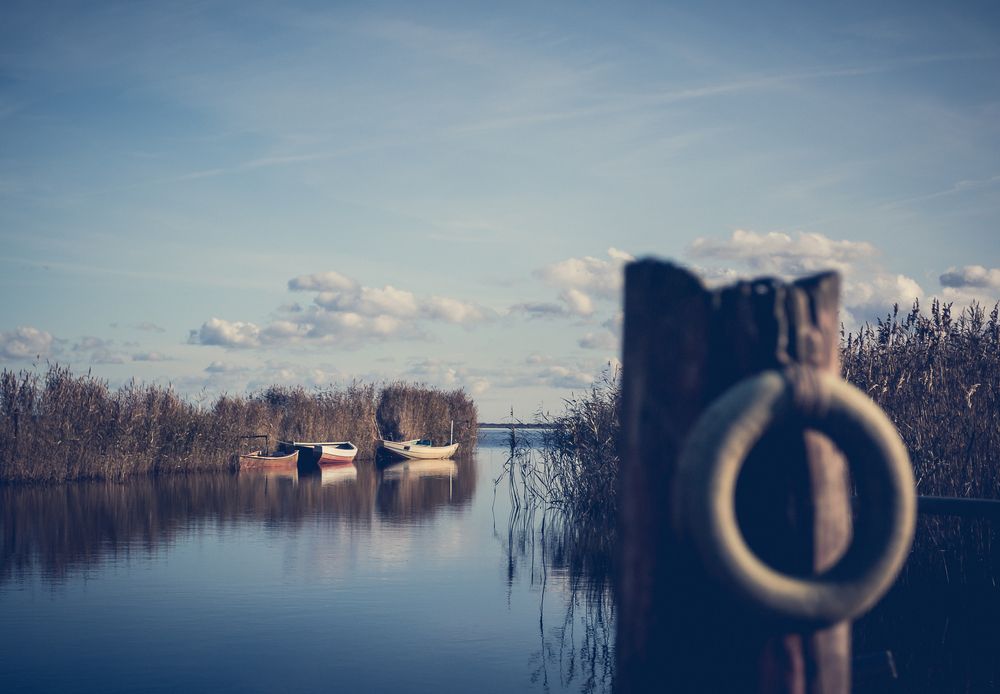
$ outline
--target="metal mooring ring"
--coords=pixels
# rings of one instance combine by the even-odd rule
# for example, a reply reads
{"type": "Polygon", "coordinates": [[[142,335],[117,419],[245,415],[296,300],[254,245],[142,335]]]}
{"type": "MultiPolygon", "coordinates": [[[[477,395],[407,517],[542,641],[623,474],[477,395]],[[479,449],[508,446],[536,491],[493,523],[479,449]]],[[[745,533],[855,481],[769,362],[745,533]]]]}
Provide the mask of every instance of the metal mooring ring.
{"type": "Polygon", "coordinates": [[[768,371],[742,381],[723,394],[704,411],[687,440],[678,462],[674,501],[675,525],[693,544],[710,574],[719,581],[722,588],[762,615],[799,626],[820,627],[855,617],[872,607],[892,585],[907,556],[913,535],[916,505],[913,474],[907,452],[892,422],[866,395],[837,376],[799,367],[797,374],[807,378],[810,388],[796,388],[791,372],[768,371]],[[786,575],[765,564],[747,545],[736,518],[735,493],[739,473],[750,451],[769,427],[792,421],[827,435],[846,456],[860,500],[859,516],[849,548],[834,566],[817,576],[803,577],[786,575]]]}

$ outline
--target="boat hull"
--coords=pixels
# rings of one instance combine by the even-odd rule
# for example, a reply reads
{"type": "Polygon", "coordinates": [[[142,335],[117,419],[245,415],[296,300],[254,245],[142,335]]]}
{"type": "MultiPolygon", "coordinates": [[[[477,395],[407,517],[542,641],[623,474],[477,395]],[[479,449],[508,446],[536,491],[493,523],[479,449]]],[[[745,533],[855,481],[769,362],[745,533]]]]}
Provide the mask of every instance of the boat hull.
{"type": "Polygon", "coordinates": [[[411,460],[433,460],[451,458],[457,451],[460,444],[456,443],[446,446],[433,446],[417,445],[417,440],[398,442],[387,441],[383,440],[381,444],[385,450],[404,458],[411,460]]]}
{"type": "Polygon", "coordinates": [[[321,445],[319,458],[317,462],[322,466],[346,465],[353,462],[357,452],[357,448],[350,450],[340,449],[333,447],[321,445]]]}
{"type": "Polygon", "coordinates": [[[299,453],[297,450],[291,453],[285,454],[276,454],[266,455],[261,451],[256,451],[253,453],[239,456],[239,468],[242,470],[246,469],[273,470],[296,469],[299,453]]]}
{"type": "Polygon", "coordinates": [[[351,443],[342,441],[332,442],[300,442],[296,441],[288,442],[283,441],[278,443],[286,450],[295,450],[299,451],[304,461],[310,461],[322,466],[343,465],[353,462],[359,449],[351,443]]]}

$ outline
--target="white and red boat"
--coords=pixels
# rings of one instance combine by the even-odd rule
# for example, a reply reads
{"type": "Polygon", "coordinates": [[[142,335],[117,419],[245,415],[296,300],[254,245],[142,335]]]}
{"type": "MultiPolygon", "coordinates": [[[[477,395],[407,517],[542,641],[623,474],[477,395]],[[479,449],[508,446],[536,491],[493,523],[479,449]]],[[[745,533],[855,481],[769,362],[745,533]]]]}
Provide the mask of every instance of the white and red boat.
{"type": "Polygon", "coordinates": [[[302,456],[310,456],[318,465],[340,465],[353,462],[358,450],[354,444],[348,441],[324,442],[279,441],[279,445],[285,450],[298,450],[302,456]]]}

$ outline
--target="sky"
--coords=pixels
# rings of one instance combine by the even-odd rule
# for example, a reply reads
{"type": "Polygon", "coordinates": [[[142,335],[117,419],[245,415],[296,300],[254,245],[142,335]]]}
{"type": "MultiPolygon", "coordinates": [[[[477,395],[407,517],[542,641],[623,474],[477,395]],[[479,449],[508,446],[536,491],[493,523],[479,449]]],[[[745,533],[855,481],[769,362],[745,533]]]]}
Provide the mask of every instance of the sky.
{"type": "Polygon", "coordinates": [[[484,421],[561,411],[563,399],[582,392],[619,358],[623,264],[653,255],[687,265],[712,282],[763,275],[791,278],[831,268],[844,274],[844,324],[852,328],[913,299],[993,303],[1000,299],[1000,5],[968,3],[620,3],[22,2],[7,0],[0,11],[0,367],[17,371],[59,363],[119,385],[130,380],[168,385],[197,403],[280,384],[316,389],[365,381],[407,380],[470,392],[484,421]]]}

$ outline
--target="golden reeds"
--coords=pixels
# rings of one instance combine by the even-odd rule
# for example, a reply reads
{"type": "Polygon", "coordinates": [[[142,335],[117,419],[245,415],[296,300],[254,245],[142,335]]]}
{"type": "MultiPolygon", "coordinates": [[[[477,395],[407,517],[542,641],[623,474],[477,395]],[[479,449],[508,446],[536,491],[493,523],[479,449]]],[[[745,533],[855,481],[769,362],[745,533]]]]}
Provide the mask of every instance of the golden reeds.
{"type": "Polygon", "coordinates": [[[447,438],[451,419],[455,419],[455,438],[467,451],[475,445],[477,411],[471,399],[462,390],[442,391],[421,385],[398,383],[381,387],[355,382],[345,387],[310,392],[300,387],[273,386],[245,397],[225,395],[206,408],[187,401],[169,387],[131,383],[115,390],[91,375],[74,375],[67,367],[52,365],[46,373],[3,371],[0,375],[0,482],[22,481],[51,482],[79,479],[122,479],[130,475],[229,469],[238,453],[249,450],[250,443],[241,438],[251,434],[267,434],[273,446],[278,439],[315,440],[352,440],[359,448],[358,459],[373,459],[379,430],[401,432],[411,438],[422,437],[447,438]]]}

